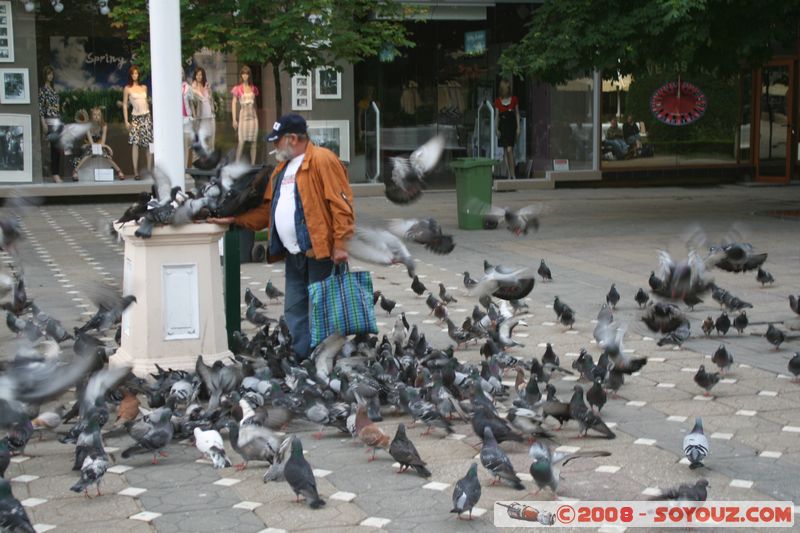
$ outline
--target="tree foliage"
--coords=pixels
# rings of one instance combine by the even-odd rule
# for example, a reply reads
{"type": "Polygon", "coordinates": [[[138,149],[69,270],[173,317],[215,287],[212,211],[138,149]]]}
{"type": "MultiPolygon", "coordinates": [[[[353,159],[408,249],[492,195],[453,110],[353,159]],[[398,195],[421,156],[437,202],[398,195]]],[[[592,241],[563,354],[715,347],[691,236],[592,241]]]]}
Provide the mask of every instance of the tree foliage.
{"type": "MultiPolygon", "coordinates": [[[[281,72],[307,74],[317,67],[331,64],[335,61],[354,63],[377,54],[386,47],[413,47],[407,29],[401,22],[406,8],[394,0],[181,0],[182,52],[187,57],[204,47],[216,51],[235,54],[240,62],[272,65],[276,89],[276,107],[280,115],[282,104],[279,79],[281,72]]],[[[147,15],[147,0],[115,0],[111,16],[115,25],[125,30],[131,40],[139,43],[137,55],[145,66],[149,57],[149,23],[147,15]]]]}
{"type": "Polygon", "coordinates": [[[795,49],[800,27],[800,2],[781,0],[617,0],[547,0],[532,15],[527,36],[504,51],[500,64],[504,71],[516,74],[531,74],[551,83],[559,83],[590,73],[596,69],[603,70],[605,78],[661,69],[686,73],[703,72],[725,77],[738,74],[742,69],[760,66],[781,49],[795,49]]]}

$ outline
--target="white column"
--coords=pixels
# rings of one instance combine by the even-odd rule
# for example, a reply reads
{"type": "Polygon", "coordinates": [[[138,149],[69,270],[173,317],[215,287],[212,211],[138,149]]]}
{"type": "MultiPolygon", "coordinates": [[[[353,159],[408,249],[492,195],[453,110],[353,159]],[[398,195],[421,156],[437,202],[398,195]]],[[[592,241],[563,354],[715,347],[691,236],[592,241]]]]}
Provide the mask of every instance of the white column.
{"type": "Polygon", "coordinates": [[[602,132],[601,102],[602,82],[601,72],[596,70],[593,75],[593,122],[594,126],[593,131],[593,147],[592,170],[596,171],[600,171],[601,142],[602,132]]]}
{"type": "Polygon", "coordinates": [[[185,158],[183,140],[183,128],[181,108],[181,49],[180,0],[149,0],[149,8],[154,134],[154,164],[169,176],[172,185],[185,188],[184,167],[185,158]]]}

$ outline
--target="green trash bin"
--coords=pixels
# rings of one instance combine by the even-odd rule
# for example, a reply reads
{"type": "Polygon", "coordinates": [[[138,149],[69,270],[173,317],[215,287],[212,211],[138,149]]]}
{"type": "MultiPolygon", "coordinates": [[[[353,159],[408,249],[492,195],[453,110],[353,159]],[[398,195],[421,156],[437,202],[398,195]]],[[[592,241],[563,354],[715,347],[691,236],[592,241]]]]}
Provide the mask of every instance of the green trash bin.
{"type": "Polygon", "coordinates": [[[483,215],[468,211],[468,206],[476,199],[490,206],[492,199],[492,168],[495,162],[491,159],[481,158],[460,158],[453,161],[451,165],[455,172],[456,182],[458,225],[460,229],[483,229],[483,215]]]}

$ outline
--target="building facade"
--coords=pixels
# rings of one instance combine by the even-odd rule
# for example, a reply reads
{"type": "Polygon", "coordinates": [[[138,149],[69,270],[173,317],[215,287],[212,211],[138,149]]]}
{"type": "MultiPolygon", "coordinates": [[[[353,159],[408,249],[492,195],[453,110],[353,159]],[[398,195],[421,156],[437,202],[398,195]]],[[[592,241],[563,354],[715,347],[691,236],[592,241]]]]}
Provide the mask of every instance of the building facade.
{"type": "MultiPolygon", "coordinates": [[[[453,177],[449,162],[461,157],[496,158],[495,177],[568,182],[588,179],[601,184],[627,184],[717,182],[747,179],[783,183],[798,178],[798,90],[800,86],[799,49],[782,50],[766,67],[731,80],[706,76],[683,79],[674,72],[649,72],[610,81],[601,73],[554,86],[526,77],[503,78],[497,63],[505,48],[522,37],[537,2],[460,0],[417,2],[422,11],[406,22],[415,43],[414,48],[382,51],[379,56],[356,64],[317,69],[306,76],[282,77],[283,112],[293,111],[306,115],[314,141],[335,150],[348,165],[353,182],[379,181],[390,169],[390,157],[409,152],[435,134],[445,137],[445,157],[430,179],[431,187],[452,187],[453,177]]],[[[130,133],[124,124],[123,93],[131,66],[137,63],[124,33],[101,11],[103,1],[33,2],[0,0],[0,184],[51,183],[54,176],[96,183],[135,175],[130,133]],[[58,146],[47,134],[53,119],[87,125],[69,146],[58,146]],[[91,146],[98,143],[92,110],[99,110],[106,128],[105,149],[91,146]],[[47,101],[54,93],[58,99],[57,117],[47,116],[47,101]]],[[[205,97],[189,85],[189,113],[202,114],[214,133],[204,139],[214,148],[236,150],[240,138],[233,126],[232,89],[240,83],[241,64],[236,58],[200,50],[186,66],[188,84],[202,66],[209,84],[205,97]]],[[[253,103],[257,119],[256,162],[268,162],[270,147],[262,140],[277,116],[270,66],[249,65],[258,94],[253,103]]],[[[141,142],[138,167],[146,165],[147,142],[141,142]]],[[[142,86],[148,87],[147,72],[143,72],[142,86]]]]}

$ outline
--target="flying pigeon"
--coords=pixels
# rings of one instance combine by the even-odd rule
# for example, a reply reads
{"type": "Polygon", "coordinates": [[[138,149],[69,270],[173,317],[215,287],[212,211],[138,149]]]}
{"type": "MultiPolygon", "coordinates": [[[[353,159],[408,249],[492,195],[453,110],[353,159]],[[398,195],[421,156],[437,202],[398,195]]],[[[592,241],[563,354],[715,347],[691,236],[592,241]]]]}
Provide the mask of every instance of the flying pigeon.
{"type": "Polygon", "coordinates": [[[544,207],[540,204],[529,205],[516,210],[497,207],[483,202],[476,198],[474,198],[467,203],[466,212],[470,214],[475,214],[483,216],[484,220],[497,224],[501,221],[505,222],[507,229],[517,236],[527,235],[529,231],[538,231],[539,227],[539,216],[544,212],[544,207]]]}
{"type": "Polygon", "coordinates": [[[348,243],[348,251],[353,257],[366,262],[381,265],[389,265],[401,263],[406,267],[409,277],[414,277],[416,266],[413,258],[402,240],[387,230],[361,226],[357,226],[352,237],[348,243]]]}
{"type": "Polygon", "coordinates": [[[445,140],[443,136],[435,136],[418,148],[407,157],[391,157],[392,173],[384,177],[385,189],[385,195],[392,202],[398,204],[406,204],[416,201],[421,195],[425,187],[424,178],[436,167],[444,150],[445,140]]]}
{"type": "Polygon", "coordinates": [[[453,251],[455,245],[452,235],[446,235],[442,233],[442,229],[438,222],[432,218],[426,219],[393,219],[389,221],[388,230],[396,236],[408,242],[412,242],[424,245],[427,250],[440,255],[448,254],[453,251]]]}

